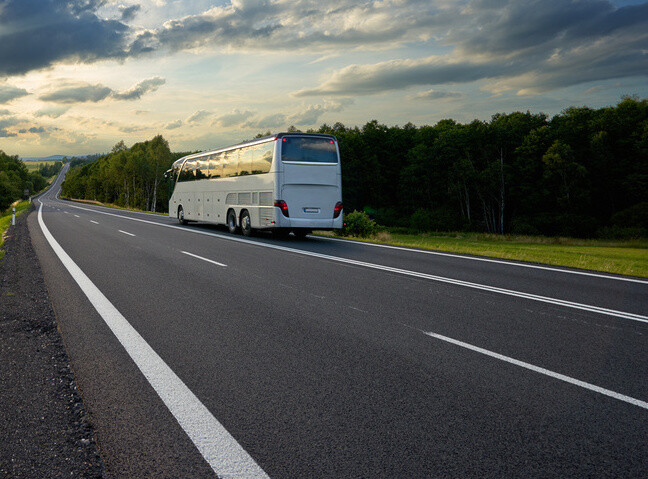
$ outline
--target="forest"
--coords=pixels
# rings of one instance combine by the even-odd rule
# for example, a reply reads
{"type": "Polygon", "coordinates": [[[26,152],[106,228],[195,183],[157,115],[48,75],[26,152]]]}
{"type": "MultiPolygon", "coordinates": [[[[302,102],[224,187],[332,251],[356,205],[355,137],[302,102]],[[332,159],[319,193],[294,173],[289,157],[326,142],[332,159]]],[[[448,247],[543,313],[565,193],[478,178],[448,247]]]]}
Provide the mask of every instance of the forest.
{"type": "Polygon", "coordinates": [[[48,183],[46,179],[58,173],[63,163],[59,162],[49,165],[44,164],[36,171],[29,172],[24,163],[16,156],[9,156],[0,150],[0,213],[7,209],[14,201],[25,197],[24,193],[26,189],[30,196],[46,187],[48,183]]]}
{"type": "MultiPolygon", "coordinates": [[[[333,134],[338,138],[342,162],[343,198],[346,212],[364,211],[382,226],[415,231],[472,231],[505,234],[617,238],[648,237],[648,99],[626,97],[614,106],[601,108],[571,107],[551,118],[542,113],[520,112],[496,114],[488,121],[475,120],[465,125],[447,118],[432,126],[387,126],[373,120],[360,127],[347,127],[340,123],[321,126],[316,132],[333,134]]],[[[119,142],[111,153],[94,162],[71,169],[63,186],[64,196],[95,200],[152,211],[167,211],[169,194],[163,175],[174,160],[187,153],[172,153],[167,142],[159,135],[151,140],[128,147],[119,142]]]]}

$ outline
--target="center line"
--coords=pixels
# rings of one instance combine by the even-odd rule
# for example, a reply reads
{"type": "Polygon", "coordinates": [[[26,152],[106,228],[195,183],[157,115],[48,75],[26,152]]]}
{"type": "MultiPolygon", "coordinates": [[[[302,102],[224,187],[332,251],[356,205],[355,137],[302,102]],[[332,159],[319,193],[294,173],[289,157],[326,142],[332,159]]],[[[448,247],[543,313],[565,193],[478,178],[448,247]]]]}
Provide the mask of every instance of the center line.
{"type": "Polygon", "coordinates": [[[99,224],[97,221],[91,220],[90,221],[90,222],[95,224],[99,224]]]}
{"type": "Polygon", "coordinates": [[[137,236],[133,234],[122,230],[117,230],[121,233],[131,236],[137,236]]]}

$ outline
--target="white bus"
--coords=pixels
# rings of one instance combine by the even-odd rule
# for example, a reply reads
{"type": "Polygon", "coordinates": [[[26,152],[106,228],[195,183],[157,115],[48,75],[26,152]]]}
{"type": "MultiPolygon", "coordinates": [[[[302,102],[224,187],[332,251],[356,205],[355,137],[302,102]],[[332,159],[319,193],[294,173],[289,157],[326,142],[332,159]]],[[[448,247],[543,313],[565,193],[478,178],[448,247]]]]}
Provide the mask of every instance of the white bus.
{"type": "Polygon", "coordinates": [[[174,184],[169,203],[169,216],[177,218],[181,224],[193,221],[227,225],[231,233],[240,232],[248,237],[255,230],[270,230],[284,236],[291,231],[298,237],[303,237],[314,229],[329,230],[342,228],[342,195],[339,150],[336,138],[330,135],[294,133],[281,133],[219,149],[190,155],[177,160],[167,174],[174,184]]]}

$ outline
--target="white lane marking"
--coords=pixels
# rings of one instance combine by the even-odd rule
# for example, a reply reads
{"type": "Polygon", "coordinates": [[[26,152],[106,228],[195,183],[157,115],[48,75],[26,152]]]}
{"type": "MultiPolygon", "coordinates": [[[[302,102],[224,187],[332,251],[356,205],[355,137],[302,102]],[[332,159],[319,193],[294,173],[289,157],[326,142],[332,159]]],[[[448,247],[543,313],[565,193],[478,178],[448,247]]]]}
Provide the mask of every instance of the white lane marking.
{"type": "Polygon", "coordinates": [[[75,214],[73,215],[77,218],[80,218],[80,216],[75,214]]]}
{"type": "Polygon", "coordinates": [[[89,221],[94,224],[99,224],[97,221],[91,220],[89,221]]]}
{"type": "Polygon", "coordinates": [[[65,214],[71,214],[67,211],[64,211],[65,214]]]}
{"type": "Polygon", "coordinates": [[[498,259],[467,256],[454,253],[447,253],[435,251],[429,251],[404,247],[349,240],[322,236],[317,236],[318,239],[329,241],[351,243],[357,245],[390,249],[433,255],[476,261],[488,262],[512,266],[544,270],[555,272],[573,274],[621,281],[632,282],[643,284],[648,284],[648,280],[610,275],[584,271],[568,270],[557,267],[545,266],[515,262],[498,259]]]}
{"type": "Polygon", "coordinates": [[[224,267],[227,267],[227,265],[222,263],[217,262],[191,253],[184,251],[180,252],[184,254],[216,265],[224,267]]]}
{"type": "Polygon", "coordinates": [[[426,335],[491,357],[499,360],[507,362],[550,377],[581,387],[645,409],[648,409],[648,403],[635,398],[618,393],[568,376],[509,357],[480,347],[451,338],[431,332],[424,332],[426,335]]]}
{"type": "Polygon", "coordinates": [[[130,324],[126,319],[92,282],[63,249],[48,230],[42,219],[42,201],[38,215],[39,225],[50,245],[61,261],[149,382],[159,396],[217,475],[221,477],[254,478],[265,478],[269,477],[242,447],[130,324]]]}
{"type": "Polygon", "coordinates": [[[122,230],[118,230],[118,232],[131,236],[136,236],[136,235],[122,230]]]}
{"type": "Polygon", "coordinates": [[[648,323],[648,316],[590,305],[512,290],[444,277],[376,264],[338,257],[266,243],[257,242],[239,237],[229,236],[150,221],[82,207],[71,205],[71,207],[130,220],[202,235],[214,237],[230,241],[248,244],[255,246],[283,251],[337,262],[405,275],[413,277],[462,286],[535,301],[622,318],[641,322],[648,323]]]}

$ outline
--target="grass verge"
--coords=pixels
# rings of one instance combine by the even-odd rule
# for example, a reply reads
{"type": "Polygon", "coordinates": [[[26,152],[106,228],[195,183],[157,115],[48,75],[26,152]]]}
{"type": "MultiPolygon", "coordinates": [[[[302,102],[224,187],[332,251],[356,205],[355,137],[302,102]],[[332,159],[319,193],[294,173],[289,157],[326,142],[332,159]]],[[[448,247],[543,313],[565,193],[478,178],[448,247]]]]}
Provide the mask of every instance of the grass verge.
{"type": "Polygon", "coordinates": [[[26,200],[19,202],[15,203],[5,211],[0,214],[0,260],[4,256],[4,252],[1,248],[4,243],[5,232],[6,233],[11,224],[12,219],[13,207],[17,208],[16,209],[16,216],[18,216],[28,209],[30,205],[28,201],[26,200]]]}
{"type": "Polygon", "coordinates": [[[605,240],[587,240],[571,238],[559,238],[520,236],[503,236],[473,233],[405,234],[382,232],[372,239],[346,238],[351,240],[406,247],[515,260],[619,274],[642,277],[648,277],[648,240],[631,240],[627,241],[605,240]]]}

